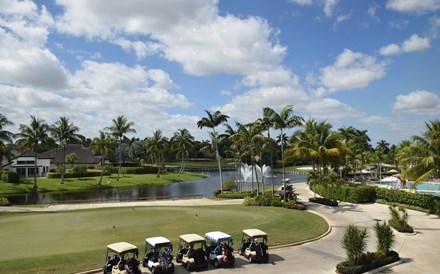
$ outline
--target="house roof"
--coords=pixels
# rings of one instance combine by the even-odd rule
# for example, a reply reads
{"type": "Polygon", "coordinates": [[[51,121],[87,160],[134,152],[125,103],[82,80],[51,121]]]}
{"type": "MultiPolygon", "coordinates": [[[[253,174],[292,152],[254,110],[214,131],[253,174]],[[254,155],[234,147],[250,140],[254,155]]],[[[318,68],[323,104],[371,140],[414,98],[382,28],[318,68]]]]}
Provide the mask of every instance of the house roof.
{"type": "MultiPolygon", "coordinates": [[[[98,155],[94,155],[89,148],[84,146],[80,144],[67,144],[66,146],[65,155],[72,153],[76,154],[78,158],[77,164],[95,164],[99,163],[102,157],[98,155]]],[[[40,154],[38,157],[40,159],[50,159],[53,161],[58,162],[56,161],[62,162],[63,158],[63,147],[59,148],[56,148],[40,154]]]]}

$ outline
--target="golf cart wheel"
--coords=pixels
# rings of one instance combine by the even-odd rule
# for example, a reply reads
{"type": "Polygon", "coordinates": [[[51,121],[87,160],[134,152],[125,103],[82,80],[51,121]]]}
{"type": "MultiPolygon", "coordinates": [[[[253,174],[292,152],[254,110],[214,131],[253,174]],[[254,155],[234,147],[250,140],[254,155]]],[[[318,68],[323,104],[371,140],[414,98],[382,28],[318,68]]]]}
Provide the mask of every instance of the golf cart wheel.
{"type": "Polygon", "coordinates": [[[243,252],[241,248],[238,250],[238,254],[240,255],[243,255],[243,252]]]}
{"type": "Polygon", "coordinates": [[[177,255],[176,256],[176,262],[178,263],[182,263],[182,258],[180,254],[179,254],[177,255]]]}
{"type": "Polygon", "coordinates": [[[175,268],[174,264],[172,264],[168,272],[169,273],[174,273],[175,269],[175,268]]]}
{"type": "Polygon", "coordinates": [[[215,259],[213,263],[214,267],[218,268],[219,266],[220,268],[220,265],[217,259],[215,259]]]}
{"type": "Polygon", "coordinates": [[[254,261],[253,257],[251,256],[249,256],[248,261],[249,263],[253,263],[254,261]]]}
{"type": "Polygon", "coordinates": [[[188,263],[186,266],[186,269],[191,272],[192,270],[193,272],[193,269],[191,265],[191,264],[188,263]]]}

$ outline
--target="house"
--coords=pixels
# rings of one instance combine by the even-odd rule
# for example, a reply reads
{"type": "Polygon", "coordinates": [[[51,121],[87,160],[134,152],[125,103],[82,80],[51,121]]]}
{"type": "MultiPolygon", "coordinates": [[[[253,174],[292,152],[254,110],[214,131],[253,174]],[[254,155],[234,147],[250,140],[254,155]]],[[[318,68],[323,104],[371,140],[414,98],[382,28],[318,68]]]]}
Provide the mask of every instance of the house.
{"type": "MultiPolygon", "coordinates": [[[[17,157],[13,159],[9,166],[9,170],[18,172],[22,178],[33,177],[36,172],[38,177],[44,177],[49,170],[56,168],[56,162],[62,162],[63,156],[63,147],[57,148],[39,154],[38,153],[36,159],[33,151],[26,151],[17,157]],[[35,161],[37,166],[35,171],[35,161]]],[[[78,165],[82,165],[98,167],[103,159],[102,155],[93,154],[89,148],[79,144],[67,144],[65,150],[65,155],[72,153],[77,154],[78,160],[73,164],[78,165]]]]}

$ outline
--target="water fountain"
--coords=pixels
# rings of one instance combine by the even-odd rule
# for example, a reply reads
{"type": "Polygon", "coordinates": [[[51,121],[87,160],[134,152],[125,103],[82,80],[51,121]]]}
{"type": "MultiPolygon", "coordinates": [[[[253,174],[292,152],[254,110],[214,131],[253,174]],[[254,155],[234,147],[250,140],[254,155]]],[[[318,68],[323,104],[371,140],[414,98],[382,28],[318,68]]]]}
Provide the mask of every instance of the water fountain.
{"type": "Polygon", "coordinates": [[[273,176],[272,175],[272,171],[271,167],[264,164],[262,168],[260,166],[256,165],[254,169],[254,171],[252,166],[247,164],[248,163],[243,163],[245,164],[242,164],[240,169],[243,182],[248,183],[246,182],[256,181],[258,177],[259,182],[264,175],[265,178],[273,176]]]}

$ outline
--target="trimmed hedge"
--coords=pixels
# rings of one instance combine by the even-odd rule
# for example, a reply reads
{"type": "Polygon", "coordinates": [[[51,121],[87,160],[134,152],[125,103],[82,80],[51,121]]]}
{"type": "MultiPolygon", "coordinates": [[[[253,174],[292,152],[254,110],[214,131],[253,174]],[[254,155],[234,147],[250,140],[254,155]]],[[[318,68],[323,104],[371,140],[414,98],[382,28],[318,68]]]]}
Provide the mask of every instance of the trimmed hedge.
{"type": "Polygon", "coordinates": [[[377,188],[376,191],[377,199],[382,199],[388,202],[404,204],[420,207],[426,209],[429,213],[434,214],[440,215],[440,197],[432,195],[428,195],[424,194],[407,192],[399,190],[393,189],[377,188]]]}
{"type": "Polygon", "coordinates": [[[394,251],[390,251],[388,255],[384,256],[376,252],[372,253],[370,252],[363,254],[362,259],[362,264],[358,265],[351,265],[346,261],[337,264],[336,269],[338,273],[345,274],[359,274],[364,273],[369,271],[389,264],[400,260],[399,254],[394,251]]]}
{"type": "Polygon", "coordinates": [[[0,175],[0,180],[1,180],[8,183],[19,183],[20,177],[20,176],[17,172],[11,171],[3,171],[0,175]]]}
{"type": "Polygon", "coordinates": [[[318,197],[314,198],[309,198],[309,201],[315,203],[317,203],[329,206],[338,206],[338,202],[335,200],[328,199],[326,198],[321,198],[318,197]]]}
{"type": "MultiPolygon", "coordinates": [[[[149,166],[146,166],[142,167],[124,168],[122,169],[122,173],[129,174],[155,174],[158,172],[158,168],[157,167],[149,166]]],[[[112,173],[117,173],[117,167],[116,170],[112,173]]]]}
{"type": "MultiPolygon", "coordinates": [[[[64,174],[64,178],[70,178],[87,177],[91,177],[100,176],[101,174],[101,170],[87,170],[85,173],[81,174],[69,172],[67,172],[64,174]]],[[[46,177],[50,179],[61,178],[61,173],[56,173],[48,172],[46,175],[46,177]]]]}
{"type": "Polygon", "coordinates": [[[265,206],[284,207],[289,209],[306,210],[307,208],[308,207],[304,204],[293,201],[289,201],[285,203],[277,197],[272,196],[268,195],[258,195],[260,196],[250,197],[249,196],[244,198],[243,205],[248,206],[265,206]]]}
{"type": "Polygon", "coordinates": [[[342,201],[353,203],[364,203],[375,202],[376,198],[376,187],[363,185],[355,186],[350,187],[350,186],[329,187],[325,185],[315,185],[314,188],[315,192],[324,197],[328,199],[332,199],[342,201]]]}

